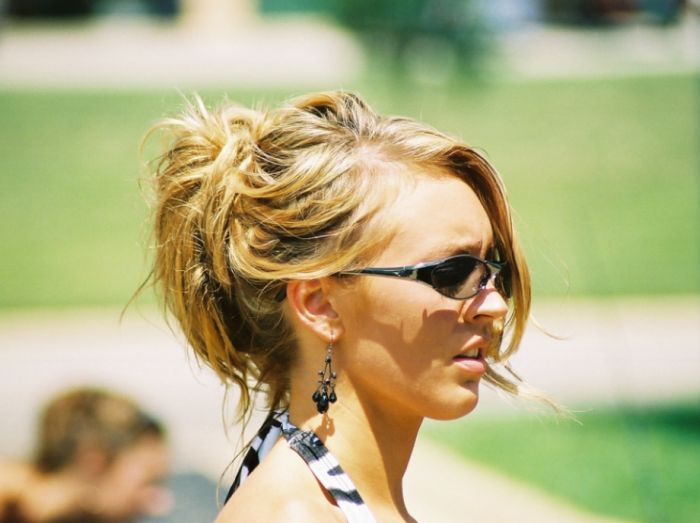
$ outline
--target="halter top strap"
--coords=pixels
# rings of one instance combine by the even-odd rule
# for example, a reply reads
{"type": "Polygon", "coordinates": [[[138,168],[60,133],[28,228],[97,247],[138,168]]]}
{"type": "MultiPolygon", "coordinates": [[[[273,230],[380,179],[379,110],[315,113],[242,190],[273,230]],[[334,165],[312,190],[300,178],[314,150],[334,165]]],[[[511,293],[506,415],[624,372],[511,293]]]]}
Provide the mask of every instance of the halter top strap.
{"type": "Polygon", "coordinates": [[[281,435],[285,438],[290,448],[296,452],[307,464],[318,481],[329,493],[345,516],[348,523],[376,523],[375,519],[350,478],[343,470],[337,460],[313,431],[303,431],[291,423],[287,411],[271,413],[252,442],[226,499],[228,499],[261,461],[281,435]]]}

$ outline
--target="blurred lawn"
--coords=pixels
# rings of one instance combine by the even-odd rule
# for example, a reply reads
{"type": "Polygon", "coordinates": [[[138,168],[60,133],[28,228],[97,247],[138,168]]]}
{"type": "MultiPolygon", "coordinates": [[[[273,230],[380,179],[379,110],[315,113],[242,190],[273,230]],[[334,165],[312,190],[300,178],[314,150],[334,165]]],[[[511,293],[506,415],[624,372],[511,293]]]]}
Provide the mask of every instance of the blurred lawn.
{"type": "MultiPolygon", "coordinates": [[[[566,293],[598,296],[614,294],[650,295],[700,292],[699,187],[697,77],[688,75],[610,79],[463,84],[439,88],[407,86],[380,78],[345,87],[361,91],[379,111],[414,116],[484,148],[505,178],[533,270],[536,292],[541,295],[566,293]]],[[[124,304],[147,271],[143,253],[145,208],[139,189],[138,141],[156,119],[177,109],[181,102],[177,92],[30,92],[0,91],[0,194],[2,253],[0,260],[0,307],[124,304]]],[[[228,91],[227,97],[247,103],[254,100],[275,101],[297,93],[283,90],[251,93],[228,91]]],[[[218,101],[222,92],[210,92],[206,98],[218,101]]]]}
{"type": "Polygon", "coordinates": [[[644,407],[617,407],[613,410],[599,409],[577,415],[581,425],[569,420],[556,420],[551,417],[537,418],[527,413],[517,417],[496,419],[482,418],[477,413],[455,423],[428,423],[425,430],[431,437],[468,458],[499,470],[503,473],[537,486],[551,495],[558,496],[590,511],[646,523],[696,523],[700,512],[700,499],[697,492],[700,478],[700,400],[668,406],[644,407]]]}

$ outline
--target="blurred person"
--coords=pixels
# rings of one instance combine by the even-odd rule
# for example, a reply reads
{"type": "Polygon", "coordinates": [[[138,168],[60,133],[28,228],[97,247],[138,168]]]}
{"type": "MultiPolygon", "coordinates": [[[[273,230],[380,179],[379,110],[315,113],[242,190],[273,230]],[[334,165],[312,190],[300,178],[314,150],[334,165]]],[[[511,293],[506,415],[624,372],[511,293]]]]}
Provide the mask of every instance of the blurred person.
{"type": "Polygon", "coordinates": [[[218,521],[313,522],[413,521],[405,505],[402,482],[423,418],[449,420],[465,416],[477,406],[481,379],[515,395],[538,395],[509,370],[507,360],[515,352],[523,334],[530,307],[530,278],[513,226],[503,183],[493,166],[473,148],[426,125],[407,118],[377,115],[357,94],[339,91],[305,95],[275,110],[253,110],[229,104],[212,111],[197,97],[180,117],[167,119],[151,131],[165,136],[165,148],[154,174],[154,219],[156,250],[152,280],[198,356],[216,371],[222,380],[240,388],[240,418],[250,414],[255,393],[265,392],[269,415],[248,447],[218,521]]]}
{"type": "Polygon", "coordinates": [[[168,460],[164,430],[161,424],[128,399],[105,391],[91,388],[81,388],[64,393],[49,402],[40,417],[36,452],[31,463],[0,462],[0,523],[31,523],[126,522],[145,515],[161,515],[168,511],[172,503],[170,492],[158,484],[167,472],[168,460]]]}

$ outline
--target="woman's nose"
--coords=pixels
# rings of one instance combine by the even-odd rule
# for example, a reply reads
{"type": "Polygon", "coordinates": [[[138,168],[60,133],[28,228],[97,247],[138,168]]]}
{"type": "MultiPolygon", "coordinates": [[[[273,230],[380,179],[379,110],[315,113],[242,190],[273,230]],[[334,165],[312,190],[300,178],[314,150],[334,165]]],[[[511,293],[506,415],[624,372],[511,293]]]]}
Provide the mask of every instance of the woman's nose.
{"type": "Polygon", "coordinates": [[[493,284],[491,280],[468,304],[465,311],[467,321],[475,321],[490,322],[504,318],[508,312],[508,305],[506,300],[493,284]]]}

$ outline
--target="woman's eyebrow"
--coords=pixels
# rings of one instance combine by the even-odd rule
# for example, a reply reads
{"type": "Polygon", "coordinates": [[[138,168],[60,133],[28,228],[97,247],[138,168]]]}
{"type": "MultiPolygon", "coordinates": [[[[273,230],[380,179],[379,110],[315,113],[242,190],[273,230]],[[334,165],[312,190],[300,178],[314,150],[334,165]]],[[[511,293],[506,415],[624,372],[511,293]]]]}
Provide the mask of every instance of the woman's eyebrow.
{"type": "MultiPolygon", "coordinates": [[[[453,243],[437,248],[429,253],[431,259],[435,259],[444,258],[460,254],[467,254],[475,256],[480,256],[482,248],[482,244],[480,240],[475,242],[453,243]]],[[[493,250],[492,246],[489,250],[493,250]]]]}

